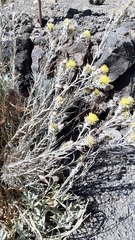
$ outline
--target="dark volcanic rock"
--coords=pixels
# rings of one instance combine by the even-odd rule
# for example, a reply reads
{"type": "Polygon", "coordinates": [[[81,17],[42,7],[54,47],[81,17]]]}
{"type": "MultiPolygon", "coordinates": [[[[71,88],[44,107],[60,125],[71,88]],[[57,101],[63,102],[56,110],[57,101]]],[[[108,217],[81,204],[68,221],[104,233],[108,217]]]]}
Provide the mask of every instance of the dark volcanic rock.
{"type": "Polygon", "coordinates": [[[31,63],[32,65],[31,53],[33,49],[33,44],[30,38],[18,38],[16,41],[16,49],[17,47],[16,54],[16,68],[17,72],[24,76],[25,76],[30,73],[31,73],[31,63]]]}
{"type": "Polygon", "coordinates": [[[75,14],[78,14],[79,13],[78,9],[76,9],[70,8],[67,13],[67,17],[69,18],[73,18],[75,14]]]}
{"type": "Polygon", "coordinates": [[[70,46],[66,46],[63,48],[67,48],[65,50],[67,49],[67,53],[69,57],[74,59],[76,62],[78,66],[82,66],[84,64],[88,61],[89,62],[91,62],[93,57],[90,50],[91,48],[91,42],[86,42],[81,39],[80,39],[76,41],[70,46]]]}
{"type": "Polygon", "coordinates": [[[31,78],[32,72],[31,68],[32,60],[31,55],[33,47],[33,43],[30,38],[17,38],[16,41],[16,51],[12,41],[6,41],[2,43],[2,63],[3,67],[1,73],[1,74],[5,74],[5,73],[9,75],[9,77],[12,77],[13,68],[14,60],[15,62],[15,75],[18,82],[21,93],[26,96],[28,95],[28,89],[32,81],[32,76],[31,78]]]}
{"type": "Polygon", "coordinates": [[[112,53],[104,62],[110,69],[110,77],[111,81],[112,81],[116,80],[119,76],[126,72],[135,62],[135,54],[133,46],[131,42],[122,42],[120,46],[116,47],[112,53]]]}
{"type": "Polygon", "coordinates": [[[117,32],[111,32],[111,33],[107,39],[105,44],[105,48],[102,55],[99,60],[95,63],[96,65],[101,66],[102,64],[106,64],[109,68],[110,69],[109,76],[112,82],[116,80],[119,76],[123,74],[134,64],[135,64],[135,51],[134,46],[131,41],[129,37],[125,37],[125,34],[128,32],[126,31],[128,30],[119,28],[118,30],[117,28],[117,32]]]}
{"type": "Polygon", "coordinates": [[[118,79],[117,79],[112,83],[114,87],[115,90],[114,95],[115,96],[119,98],[123,96],[127,96],[129,95],[133,97],[134,99],[135,97],[135,65],[132,66],[132,67],[127,70],[124,74],[118,77],[118,79]]]}
{"type": "Polygon", "coordinates": [[[15,68],[16,66],[16,74],[19,74],[19,78],[18,79],[19,83],[19,87],[22,94],[26,96],[28,96],[28,90],[32,81],[32,76],[31,78],[32,72],[31,68],[32,60],[31,55],[33,48],[33,43],[30,38],[18,38],[16,41],[16,63],[15,68]]]}
{"type": "Polygon", "coordinates": [[[90,4],[99,5],[103,4],[105,1],[106,0],[89,0],[90,4]]]}

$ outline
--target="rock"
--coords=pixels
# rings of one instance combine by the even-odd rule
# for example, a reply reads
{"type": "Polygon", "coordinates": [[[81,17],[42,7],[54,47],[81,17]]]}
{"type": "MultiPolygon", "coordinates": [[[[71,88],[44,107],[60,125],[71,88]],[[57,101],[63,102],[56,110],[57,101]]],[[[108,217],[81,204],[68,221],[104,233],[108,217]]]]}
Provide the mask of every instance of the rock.
{"type": "Polygon", "coordinates": [[[135,57],[133,45],[129,42],[125,43],[123,42],[121,45],[112,52],[111,56],[106,59],[104,63],[110,68],[110,71],[109,76],[111,80],[112,81],[116,80],[119,76],[126,72],[135,62],[135,57]]]}
{"type": "Polygon", "coordinates": [[[68,54],[70,58],[72,58],[76,61],[77,65],[78,66],[82,66],[86,60],[87,59],[90,63],[92,60],[92,54],[90,52],[91,42],[88,41],[88,42],[83,41],[82,39],[78,39],[78,40],[74,42],[71,46],[65,48],[67,48],[67,54],[68,54]]]}
{"type": "Polygon", "coordinates": [[[33,49],[33,44],[30,38],[17,38],[16,43],[16,69],[17,73],[19,73],[24,76],[31,73],[31,63],[32,65],[31,53],[33,49]]]}
{"type": "Polygon", "coordinates": [[[39,61],[42,56],[43,52],[42,48],[37,45],[37,47],[36,45],[32,52],[32,71],[34,72],[38,72],[39,70],[39,61]]]}
{"type": "Polygon", "coordinates": [[[123,29],[119,28],[116,32],[111,32],[111,33],[107,39],[106,43],[105,44],[105,48],[102,55],[96,63],[94,63],[98,66],[101,66],[102,64],[106,64],[109,68],[110,69],[109,76],[111,80],[111,82],[115,81],[118,77],[126,72],[135,62],[135,54],[134,47],[129,37],[125,37],[126,32],[127,34],[127,29],[123,29]]]}
{"type": "Polygon", "coordinates": [[[133,97],[135,100],[135,65],[132,66],[132,67],[127,70],[124,74],[118,77],[118,79],[117,79],[112,83],[114,87],[115,92],[114,93],[114,97],[117,97],[118,99],[123,97],[124,96],[129,96],[129,95],[133,97]]]}
{"type": "Polygon", "coordinates": [[[89,0],[90,4],[99,5],[103,4],[105,1],[106,0],[89,0]]]}
{"type": "Polygon", "coordinates": [[[36,21],[34,31],[40,28],[41,28],[40,24],[41,23],[37,22],[36,21]]]}
{"type": "Polygon", "coordinates": [[[49,4],[53,4],[57,3],[57,0],[46,0],[46,3],[49,4]]]}
{"type": "Polygon", "coordinates": [[[16,25],[15,30],[16,34],[22,35],[23,32],[23,34],[26,33],[30,34],[33,30],[33,26],[34,27],[32,18],[27,14],[25,13],[21,13],[23,14],[17,14],[17,15],[15,19],[15,27],[16,25]]]}
{"type": "Polygon", "coordinates": [[[78,14],[79,13],[78,9],[70,8],[69,9],[67,13],[67,16],[65,17],[69,18],[73,18],[75,14],[78,14]]]}
{"type": "Polygon", "coordinates": [[[131,40],[135,48],[135,30],[130,30],[129,32],[131,40]]]}
{"type": "Polygon", "coordinates": [[[83,16],[91,16],[92,13],[90,9],[85,9],[82,13],[83,16]]]}
{"type": "Polygon", "coordinates": [[[23,26],[21,30],[22,32],[27,33],[31,33],[33,29],[31,25],[25,25],[27,26],[23,26]]]}
{"type": "Polygon", "coordinates": [[[32,75],[32,71],[31,67],[32,61],[31,55],[33,48],[33,43],[30,38],[17,38],[16,43],[16,64],[15,62],[16,75],[18,75],[19,87],[22,94],[26,96],[28,95],[28,89],[30,85],[32,80],[31,75],[32,75]]]}

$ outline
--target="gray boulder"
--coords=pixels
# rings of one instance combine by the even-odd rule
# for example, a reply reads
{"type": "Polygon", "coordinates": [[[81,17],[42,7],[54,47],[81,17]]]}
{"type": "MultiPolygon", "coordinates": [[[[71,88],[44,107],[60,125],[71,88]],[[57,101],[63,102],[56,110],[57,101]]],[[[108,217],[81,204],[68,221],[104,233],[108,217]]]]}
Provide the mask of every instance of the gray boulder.
{"type": "Polygon", "coordinates": [[[106,64],[109,68],[110,69],[109,76],[111,80],[111,82],[115,81],[121,75],[125,73],[128,69],[135,64],[135,51],[133,43],[132,43],[128,34],[128,30],[125,28],[121,27],[119,28],[118,28],[116,32],[111,32],[108,37],[106,41],[105,46],[103,53],[99,59],[97,60],[95,64],[98,66],[101,66],[102,64],[106,64]]]}

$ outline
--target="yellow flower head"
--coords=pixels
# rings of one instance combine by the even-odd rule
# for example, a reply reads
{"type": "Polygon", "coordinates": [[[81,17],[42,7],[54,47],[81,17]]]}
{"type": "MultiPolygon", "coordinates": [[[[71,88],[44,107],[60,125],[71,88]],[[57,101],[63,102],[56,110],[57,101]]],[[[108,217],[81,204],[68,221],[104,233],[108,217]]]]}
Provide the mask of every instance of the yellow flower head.
{"type": "Polygon", "coordinates": [[[123,110],[122,115],[125,119],[129,118],[130,114],[130,112],[128,111],[124,111],[123,110]]]}
{"type": "Polygon", "coordinates": [[[93,70],[92,69],[91,65],[87,64],[85,64],[87,65],[83,67],[83,70],[87,72],[88,73],[89,73],[93,70]]]}
{"type": "Polygon", "coordinates": [[[83,37],[88,40],[91,38],[91,35],[89,30],[85,30],[82,35],[82,37],[83,37]]]}
{"type": "Polygon", "coordinates": [[[135,141],[135,133],[132,133],[131,136],[132,141],[135,141]]]}
{"type": "Polygon", "coordinates": [[[88,147],[91,148],[94,143],[95,142],[93,137],[92,136],[88,136],[85,138],[85,142],[88,147]]]}
{"type": "Polygon", "coordinates": [[[132,123],[132,127],[135,128],[135,121],[133,122],[132,123]]]}
{"type": "Polygon", "coordinates": [[[100,80],[100,82],[104,85],[105,85],[109,84],[110,80],[109,77],[108,77],[105,75],[101,75],[100,80]]]}
{"type": "Polygon", "coordinates": [[[66,18],[63,23],[65,25],[70,25],[71,24],[71,20],[68,18],[66,18]]]}
{"type": "Polygon", "coordinates": [[[70,24],[68,27],[68,31],[69,33],[73,33],[74,31],[74,27],[70,24]]]}
{"type": "Polygon", "coordinates": [[[102,65],[100,69],[103,74],[104,74],[108,73],[109,69],[105,64],[103,65],[102,65]]]}
{"type": "Polygon", "coordinates": [[[52,23],[47,23],[47,28],[49,31],[53,31],[54,29],[54,24],[52,23]]]}
{"type": "Polygon", "coordinates": [[[123,97],[120,101],[121,106],[124,107],[128,107],[132,106],[133,102],[134,104],[134,99],[130,96],[126,97],[123,97]]]}
{"type": "Polygon", "coordinates": [[[51,122],[49,126],[50,131],[56,131],[57,129],[57,124],[55,122],[51,122]]]}
{"type": "Polygon", "coordinates": [[[63,97],[61,97],[60,94],[57,98],[57,100],[59,103],[63,103],[63,97]]]}
{"type": "Polygon", "coordinates": [[[76,66],[76,65],[75,61],[71,60],[69,60],[68,62],[67,60],[66,67],[74,69],[76,66]]]}
{"type": "Polygon", "coordinates": [[[94,95],[98,96],[100,93],[101,92],[97,89],[96,89],[93,91],[94,95]]]}
{"type": "Polygon", "coordinates": [[[85,121],[89,124],[91,125],[95,125],[97,121],[98,123],[99,119],[96,115],[91,112],[90,112],[88,116],[85,117],[85,121]]]}

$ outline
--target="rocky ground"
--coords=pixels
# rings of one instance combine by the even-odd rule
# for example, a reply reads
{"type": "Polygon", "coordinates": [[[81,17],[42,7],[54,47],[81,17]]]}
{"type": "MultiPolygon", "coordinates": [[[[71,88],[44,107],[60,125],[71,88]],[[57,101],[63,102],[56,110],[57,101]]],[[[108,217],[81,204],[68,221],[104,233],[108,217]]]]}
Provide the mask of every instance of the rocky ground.
{"type": "MultiPolygon", "coordinates": [[[[94,57],[94,64],[100,66],[104,63],[110,68],[109,76],[114,87],[113,92],[109,92],[108,98],[117,100],[120,96],[130,95],[135,98],[135,42],[132,36],[135,30],[135,3],[125,11],[125,5],[131,1],[118,0],[114,1],[107,0],[101,5],[93,5],[87,0],[83,1],[67,0],[42,0],[42,12],[44,27],[41,28],[37,20],[37,1],[30,0],[18,1],[20,0],[13,1],[9,0],[7,5],[4,5],[3,22],[4,26],[3,35],[3,43],[5,55],[5,61],[9,60],[10,53],[13,49],[12,43],[9,41],[15,37],[17,38],[16,47],[17,47],[16,62],[16,70],[19,75],[19,88],[26,97],[28,93],[27,90],[31,80],[31,74],[37,74],[39,71],[43,73],[43,67],[46,63],[46,59],[48,46],[46,42],[45,25],[49,21],[58,25],[66,18],[70,18],[78,35],[84,30],[90,30],[91,34],[91,42],[87,44],[81,40],[74,43],[72,42],[65,44],[64,52],[53,61],[51,66],[52,74],[51,79],[60,60],[68,56],[73,57],[80,68],[86,60],[91,63],[94,57]],[[112,15],[115,9],[116,16],[112,19],[112,15]],[[9,18],[8,25],[5,15],[9,18]],[[14,30],[11,24],[14,22],[14,30]]],[[[134,149],[129,151],[121,148],[121,151],[116,149],[104,154],[97,156],[97,161],[87,174],[84,185],[79,182],[75,185],[76,194],[81,195],[87,199],[93,199],[93,204],[89,205],[89,210],[92,214],[89,220],[69,239],[118,240],[124,239],[131,240],[135,239],[135,212],[134,214],[135,205],[134,201],[135,197],[135,162],[134,149]]],[[[9,71],[8,62],[5,71],[9,71]]],[[[108,107],[106,102],[105,111],[107,111],[108,107]]]]}

